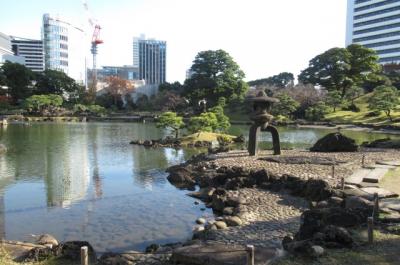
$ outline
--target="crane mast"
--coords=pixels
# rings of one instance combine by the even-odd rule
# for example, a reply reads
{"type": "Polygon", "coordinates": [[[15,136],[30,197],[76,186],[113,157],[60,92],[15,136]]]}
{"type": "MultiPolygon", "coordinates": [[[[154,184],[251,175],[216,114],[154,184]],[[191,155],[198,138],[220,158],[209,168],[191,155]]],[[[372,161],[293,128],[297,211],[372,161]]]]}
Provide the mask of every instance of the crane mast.
{"type": "Polygon", "coordinates": [[[98,50],[97,46],[105,42],[100,38],[100,32],[101,28],[99,24],[94,22],[96,21],[89,14],[89,9],[86,0],[84,0],[83,3],[85,9],[88,15],[88,20],[89,24],[93,29],[94,30],[92,35],[91,44],[91,51],[93,63],[92,68],[92,84],[89,88],[89,92],[91,96],[95,96],[97,89],[97,58],[98,50]]]}

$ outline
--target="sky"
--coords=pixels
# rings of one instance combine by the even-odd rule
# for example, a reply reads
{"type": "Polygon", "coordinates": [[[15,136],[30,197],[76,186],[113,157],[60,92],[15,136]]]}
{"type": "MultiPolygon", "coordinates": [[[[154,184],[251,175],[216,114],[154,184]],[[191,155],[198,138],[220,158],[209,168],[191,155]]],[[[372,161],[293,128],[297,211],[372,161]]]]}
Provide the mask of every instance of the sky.
{"type": "MultiPolygon", "coordinates": [[[[87,0],[91,15],[95,18],[102,27],[101,36],[104,42],[99,48],[97,65],[132,65],[132,38],[144,33],[146,37],[167,41],[167,82],[184,81],[186,71],[191,65],[197,53],[201,51],[222,49],[228,52],[246,74],[246,80],[261,79],[285,71],[294,73],[297,77],[301,70],[307,67],[309,60],[328,49],[334,47],[345,47],[346,0],[87,0]]],[[[29,38],[40,38],[41,32],[42,14],[47,13],[58,15],[87,30],[89,37],[92,33],[88,21],[88,15],[84,9],[82,0],[0,0],[0,5],[4,8],[0,17],[0,32],[11,35],[29,38]]],[[[86,40],[87,47],[83,46],[90,58],[90,41],[86,40]]]]}

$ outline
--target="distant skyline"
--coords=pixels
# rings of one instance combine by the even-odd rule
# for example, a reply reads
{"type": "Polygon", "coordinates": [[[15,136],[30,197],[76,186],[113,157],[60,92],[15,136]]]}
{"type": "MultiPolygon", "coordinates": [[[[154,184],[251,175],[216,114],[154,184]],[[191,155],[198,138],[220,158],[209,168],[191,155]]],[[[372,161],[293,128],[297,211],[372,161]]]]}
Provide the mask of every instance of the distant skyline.
{"type": "MultiPolygon", "coordinates": [[[[222,49],[230,54],[246,74],[246,80],[264,78],[284,71],[293,72],[296,76],[308,65],[308,61],[318,54],[332,47],[345,47],[346,13],[346,0],[282,0],[276,1],[264,0],[114,0],[87,0],[90,10],[102,27],[101,36],[105,43],[99,46],[98,65],[132,65],[132,37],[144,34],[148,37],[167,41],[167,82],[184,81],[186,72],[199,51],[222,49]]],[[[41,35],[42,14],[47,13],[57,15],[88,31],[87,47],[81,47],[87,50],[89,67],[91,63],[89,39],[92,33],[87,22],[87,17],[81,0],[58,1],[52,0],[19,0],[2,5],[6,7],[0,18],[0,32],[21,37],[40,39],[41,35]]]]}

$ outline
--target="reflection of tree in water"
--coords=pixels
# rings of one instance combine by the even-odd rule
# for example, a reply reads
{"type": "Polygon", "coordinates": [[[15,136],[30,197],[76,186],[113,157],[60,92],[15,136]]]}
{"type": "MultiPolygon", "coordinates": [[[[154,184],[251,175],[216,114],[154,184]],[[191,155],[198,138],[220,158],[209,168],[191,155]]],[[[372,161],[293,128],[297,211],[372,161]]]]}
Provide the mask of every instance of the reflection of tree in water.
{"type": "Polygon", "coordinates": [[[157,149],[146,148],[139,146],[132,146],[133,168],[133,178],[136,183],[142,186],[148,187],[148,188],[154,185],[160,185],[166,183],[166,177],[165,170],[169,165],[176,164],[183,160],[183,151],[176,150],[169,148],[155,148],[157,149]]]}

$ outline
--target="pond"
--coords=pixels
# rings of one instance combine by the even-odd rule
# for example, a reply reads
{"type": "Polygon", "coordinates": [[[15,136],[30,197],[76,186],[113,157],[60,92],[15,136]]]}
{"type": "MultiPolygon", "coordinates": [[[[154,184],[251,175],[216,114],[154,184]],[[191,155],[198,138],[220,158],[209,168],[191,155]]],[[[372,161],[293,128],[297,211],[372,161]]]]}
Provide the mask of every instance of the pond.
{"type": "MultiPolygon", "coordinates": [[[[131,139],[153,139],[162,137],[164,133],[152,124],[125,123],[38,123],[27,126],[15,123],[0,129],[0,143],[7,146],[8,152],[0,156],[0,236],[10,240],[34,241],[33,235],[48,233],[62,241],[71,240],[87,240],[100,252],[107,251],[142,250],[151,243],[170,243],[189,239],[197,217],[213,215],[202,203],[196,205],[194,199],[184,195],[188,192],[179,190],[167,182],[165,168],[183,162],[196,152],[195,150],[176,150],[168,148],[152,149],[128,145],[131,139]]],[[[330,130],[280,128],[282,141],[288,146],[305,148],[309,146],[330,130]]],[[[360,142],[387,137],[383,134],[371,134],[363,132],[345,132],[360,142]]],[[[247,134],[247,126],[233,126],[231,132],[247,134]]],[[[269,141],[268,134],[262,140],[269,141]]]]}

